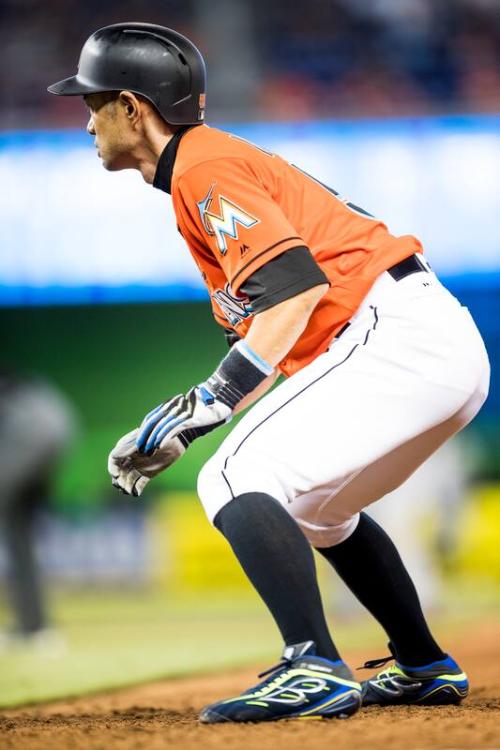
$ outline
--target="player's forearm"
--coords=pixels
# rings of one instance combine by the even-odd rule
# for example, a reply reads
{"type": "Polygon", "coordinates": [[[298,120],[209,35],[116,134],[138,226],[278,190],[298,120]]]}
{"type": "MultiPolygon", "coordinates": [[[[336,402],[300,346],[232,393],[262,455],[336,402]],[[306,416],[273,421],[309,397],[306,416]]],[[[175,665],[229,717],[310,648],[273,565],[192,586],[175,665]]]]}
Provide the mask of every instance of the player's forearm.
{"type": "MultiPolygon", "coordinates": [[[[313,288],[270,309],[256,315],[249,332],[245,338],[246,343],[263,359],[274,367],[283,359],[293,346],[305,328],[314,309],[328,288],[326,284],[313,288]]],[[[237,414],[249,407],[259,399],[272,387],[280,373],[277,369],[269,376],[253,391],[244,398],[235,408],[233,413],[237,414]]]]}
{"type": "Polygon", "coordinates": [[[233,413],[238,414],[250,406],[262,397],[274,384],[281,373],[276,369],[272,374],[265,379],[259,386],[241,401],[236,406],[233,413]]]}
{"type": "Polygon", "coordinates": [[[271,366],[276,367],[287,355],[305,329],[313,311],[328,289],[328,284],[321,284],[256,315],[245,340],[249,347],[260,357],[271,366]]]}

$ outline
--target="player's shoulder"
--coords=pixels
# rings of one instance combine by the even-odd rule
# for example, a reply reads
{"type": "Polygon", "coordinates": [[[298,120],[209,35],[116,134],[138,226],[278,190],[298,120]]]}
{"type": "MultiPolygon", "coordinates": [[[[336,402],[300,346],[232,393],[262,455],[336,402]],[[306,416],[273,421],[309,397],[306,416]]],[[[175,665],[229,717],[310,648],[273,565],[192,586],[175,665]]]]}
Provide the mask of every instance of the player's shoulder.
{"type": "Polygon", "coordinates": [[[205,168],[210,169],[223,168],[226,163],[232,163],[236,160],[241,164],[253,164],[261,151],[258,147],[231,133],[217,128],[202,125],[191,129],[182,137],[176,157],[173,175],[173,182],[176,183],[189,173],[197,172],[205,168]]]}

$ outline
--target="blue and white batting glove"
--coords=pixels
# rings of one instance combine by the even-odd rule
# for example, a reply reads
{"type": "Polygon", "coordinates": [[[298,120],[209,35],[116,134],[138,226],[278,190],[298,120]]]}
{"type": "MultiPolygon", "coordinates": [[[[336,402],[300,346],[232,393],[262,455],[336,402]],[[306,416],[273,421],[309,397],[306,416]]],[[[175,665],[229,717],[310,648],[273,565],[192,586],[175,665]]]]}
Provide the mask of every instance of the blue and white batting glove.
{"type": "Polygon", "coordinates": [[[225,403],[216,399],[212,391],[208,389],[207,383],[192,388],[186,395],[179,395],[158,407],[147,415],[140,427],[140,433],[137,439],[137,449],[146,455],[151,455],[156,450],[160,449],[163,444],[177,435],[188,444],[195,438],[212,430],[230,420],[232,415],[232,409],[225,403]]]}
{"type": "Polygon", "coordinates": [[[146,416],[140,427],[136,445],[139,452],[149,455],[163,446],[165,442],[177,436],[186,447],[195,439],[230,421],[236,405],[251,392],[267,377],[274,372],[274,368],[262,359],[243,340],[235,344],[214,373],[206,382],[194,387],[185,395],[179,395],[160,405],[146,416]]]}

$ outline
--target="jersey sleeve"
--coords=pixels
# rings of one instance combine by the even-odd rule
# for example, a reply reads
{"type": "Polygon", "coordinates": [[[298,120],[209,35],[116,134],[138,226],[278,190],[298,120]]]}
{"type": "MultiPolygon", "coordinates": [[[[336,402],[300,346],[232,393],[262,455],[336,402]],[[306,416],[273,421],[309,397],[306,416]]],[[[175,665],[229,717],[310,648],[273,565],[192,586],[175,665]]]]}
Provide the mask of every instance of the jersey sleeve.
{"type": "Polygon", "coordinates": [[[259,268],[287,250],[305,244],[280,207],[261,183],[246,160],[232,157],[210,160],[194,166],[181,176],[178,182],[178,188],[184,209],[189,219],[189,231],[208,249],[218,265],[222,268],[233,292],[237,293],[243,283],[259,268]]]}
{"type": "Polygon", "coordinates": [[[315,260],[307,247],[302,246],[293,248],[273,259],[251,274],[241,287],[241,291],[249,298],[254,314],[261,312],[316,286],[324,284],[330,285],[329,280],[315,260]]]}

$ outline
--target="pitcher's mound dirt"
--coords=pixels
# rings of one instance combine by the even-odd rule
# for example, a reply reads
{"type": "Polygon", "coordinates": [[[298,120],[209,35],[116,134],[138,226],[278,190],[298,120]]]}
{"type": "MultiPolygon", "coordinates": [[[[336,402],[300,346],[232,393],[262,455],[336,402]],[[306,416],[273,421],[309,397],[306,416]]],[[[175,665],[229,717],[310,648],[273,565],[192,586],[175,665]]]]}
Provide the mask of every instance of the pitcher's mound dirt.
{"type": "MultiPolygon", "coordinates": [[[[154,750],[173,747],[183,750],[281,750],[402,750],[463,750],[477,748],[500,750],[500,636],[498,624],[472,628],[466,639],[452,644],[454,655],[468,672],[473,686],[471,696],[459,707],[365,709],[347,721],[280,722],[257,725],[200,726],[196,719],[198,710],[208,702],[233,695],[254,683],[256,670],[168,681],[130,688],[110,694],[88,697],[29,708],[0,712],[0,747],[4,750],[108,750],[154,750]]],[[[374,654],[353,655],[349,662],[355,665],[374,654]]]]}

